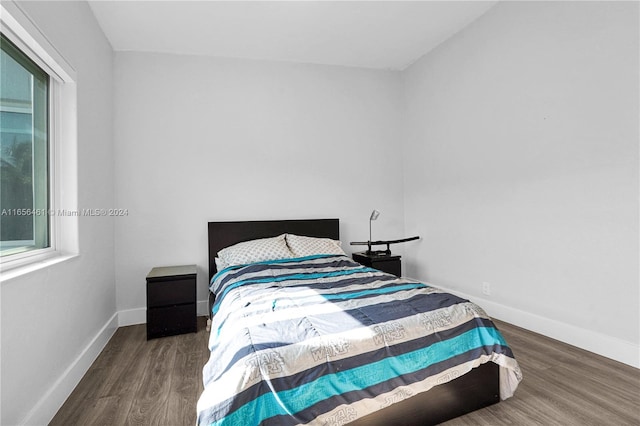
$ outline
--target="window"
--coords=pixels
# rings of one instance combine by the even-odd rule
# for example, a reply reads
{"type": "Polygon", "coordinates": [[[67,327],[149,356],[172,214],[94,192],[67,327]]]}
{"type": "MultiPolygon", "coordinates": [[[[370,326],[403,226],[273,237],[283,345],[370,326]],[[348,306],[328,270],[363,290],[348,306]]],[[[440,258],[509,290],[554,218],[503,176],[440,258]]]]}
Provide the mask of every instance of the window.
{"type": "Polygon", "coordinates": [[[77,80],[75,71],[45,35],[24,12],[18,2],[3,0],[0,4],[0,283],[77,256],[79,252],[79,219],[73,213],[78,211],[77,110],[77,80]]]}
{"type": "Polygon", "coordinates": [[[0,255],[3,257],[50,247],[50,222],[49,207],[50,190],[49,143],[49,106],[50,92],[49,75],[2,34],[0,40],[0,233],[0,255]]]}

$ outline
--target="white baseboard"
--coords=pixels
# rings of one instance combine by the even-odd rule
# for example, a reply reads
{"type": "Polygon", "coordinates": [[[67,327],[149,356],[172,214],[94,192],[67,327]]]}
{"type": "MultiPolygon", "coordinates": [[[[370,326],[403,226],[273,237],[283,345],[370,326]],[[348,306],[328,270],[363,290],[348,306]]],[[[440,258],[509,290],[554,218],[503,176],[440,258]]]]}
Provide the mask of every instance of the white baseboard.
{"type": "MultiPolygon", "coordinates": [[[[118,326],[120,327],[146,323],[146,307],[140,307],[142,308],[137,308],[120,311],[118,313],[118,326]]],[[[208,300],[198,301],[196,302],[197,316],[208,316],[208,300]]]]}
{"type": "Polygon", "coordinates": [[[121,327],[139,324],[146,324],[146,307],[139,308],[124,310],[118,312],[118,326],[121,327]]]}
{"type": "Polygon", "coordinates": [[[469,295],[458,291],[438,286],[437,287],[471,301],[479,305],[492,317],[580,348],[640,369],[640,345],[604,334],[541,316],[501,304],[490,300],[469,295]]]}
{"type": "Polygon", "coordinates": [[[197,304],[197,315],[200,316],[209,316],[208,309],[208,300],[203,300],[205,301],[198,301],[197,304]]]}
{"type": "Polygon", "coordinates": [[[37,425],[48,424],[52,419],[106,345],[117,329],[118,327],[118,313],[114,313],[92,340],[56,381],[44,394],[25,417],[20,424],[33,424],[37,425]]]}

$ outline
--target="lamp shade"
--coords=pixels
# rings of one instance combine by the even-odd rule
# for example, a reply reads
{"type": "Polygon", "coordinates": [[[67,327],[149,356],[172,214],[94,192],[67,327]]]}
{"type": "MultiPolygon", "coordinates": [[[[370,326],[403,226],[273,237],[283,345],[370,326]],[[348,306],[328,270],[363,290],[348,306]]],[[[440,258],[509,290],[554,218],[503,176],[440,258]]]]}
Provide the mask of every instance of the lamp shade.
{"type": "Polygon", "coordinates": [[[374,209],[371,214],[370,219],[371,220],[375,220],[379,217],[380,213],[380,212],[374,209]]]}

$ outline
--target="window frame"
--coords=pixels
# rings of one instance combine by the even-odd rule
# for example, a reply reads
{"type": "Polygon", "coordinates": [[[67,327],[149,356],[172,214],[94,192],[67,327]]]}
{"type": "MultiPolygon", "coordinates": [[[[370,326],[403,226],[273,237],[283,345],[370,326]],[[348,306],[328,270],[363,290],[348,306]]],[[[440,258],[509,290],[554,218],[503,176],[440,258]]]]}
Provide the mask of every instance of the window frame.
{"type": "MultiPolygon", "coordinates": [[[[18,51],[31,63],[23,63],[23,59],[14,59],[23,67],[34,74],[37,73],[46,76],[46,101],[42,104],[46,105],[46,151],[44,160],[34,151],[32,164],[34,180],[32,184],[34,193],[34,203],[33,210],[42,211],[51,211],[51,205],[54,200],[53,193],[55,186],[55,176],[51,152],[55,142],[52,138],[52,126],[56,123],[52,120],[54,83],[53,78],[50,73],[43,69],[26,53],[15,44],[4,32],[0,31],[2,38],[7,40],[11,45],[8,50],[18,51]],[[35,177],[40,173],[36,165],[45,166],[46,182],[42,185],[40,179],[35,177]],[[36,190],[37,186],[46,186],[46,200],[41,199],[36,190]]],[[[39,215],[32,217],[34,238],[30,240],[23,240],[25,245],[18,245],[13,249],[8,249],[9,253],[0,254],[0,264],[35,255],[43,254],[55,249],[54,230],[55,220],[48,214],[39,215]],[[42,237],[42,228],[46,222],[46,247],[38,248],[29,248],[29,246],[39,246],[38,240],[42,237]]],[[[36,103],[32,107],[35,115],[36,103]]],[[[6,52],[9,56],[13,56],[10,52],[6,52]]]]}
{"type": "Polygon", "coordinates": [[[49,75],[48,106],[49,123],[48,160],[49,171],[48,186],[49,212],[53,212],[49,217],[49,247],[31,250],[6,256],[0,256],[0,283],[4,281],[79,255],[78,232],[78,217],[56,214],[61,211],[77,211],[77,95],[76,72],[16,2],[12,0],[4,0],[0,6],[0,29],[3,35],[31,60],[49,75]]]}

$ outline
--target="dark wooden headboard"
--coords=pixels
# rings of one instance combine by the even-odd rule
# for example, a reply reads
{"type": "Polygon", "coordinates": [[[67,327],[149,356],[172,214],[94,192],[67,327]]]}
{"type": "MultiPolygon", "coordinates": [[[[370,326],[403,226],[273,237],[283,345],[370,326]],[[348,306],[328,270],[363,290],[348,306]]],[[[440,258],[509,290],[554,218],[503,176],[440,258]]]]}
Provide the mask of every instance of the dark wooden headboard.
{"type": "Polygon", "coordinates": [[[308,219],[304,220],[285,220],[249,221],[208,222],[209,264],[209,282],[217,271],[214,259],[218,251],[224,248],[240,242],[261,238],[273,237],[285,233],[290,233],[305,236],[328,238],[339,240],[339,219],[308,219]]]}

